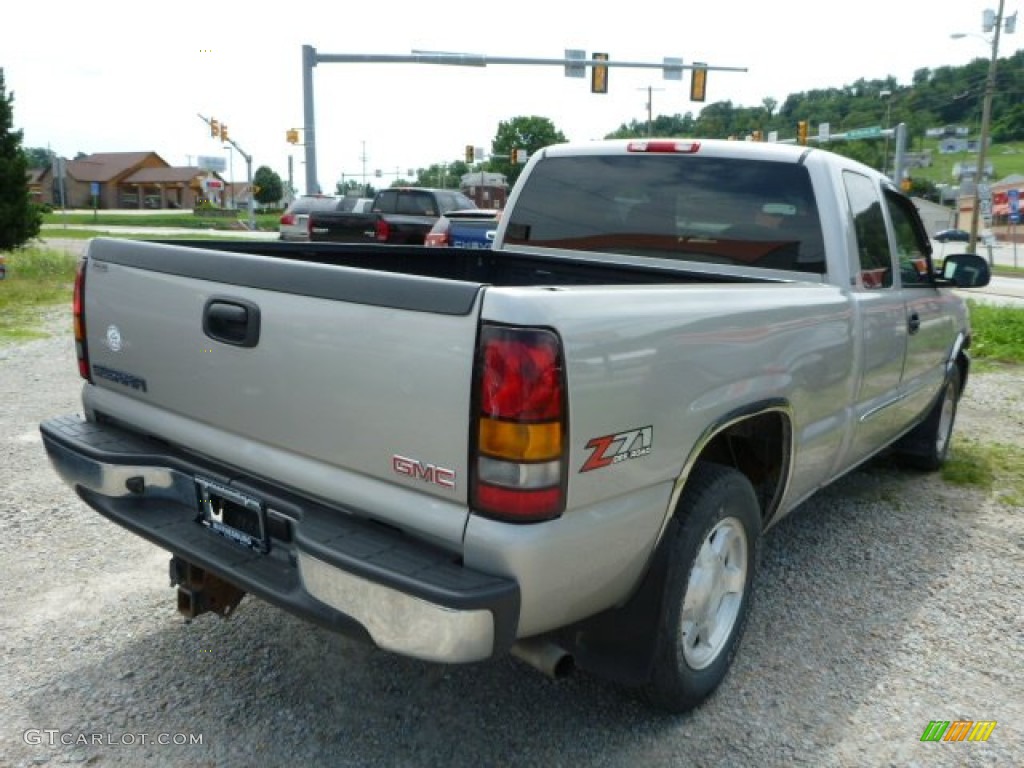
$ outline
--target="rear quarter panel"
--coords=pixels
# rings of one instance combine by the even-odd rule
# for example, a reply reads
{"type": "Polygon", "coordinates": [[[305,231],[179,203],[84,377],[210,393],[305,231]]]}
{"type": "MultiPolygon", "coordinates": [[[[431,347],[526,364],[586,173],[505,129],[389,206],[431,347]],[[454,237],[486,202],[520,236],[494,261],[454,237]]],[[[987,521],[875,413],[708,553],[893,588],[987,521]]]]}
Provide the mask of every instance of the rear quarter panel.
{"type": "Polygon", "coordinates": [[[642,574],[670,509],[673,490],[702,435],[743,406],[782,399],[792,406],[795,449],[791,499],[826,479],[843,444],[854,364],[851,310],[848,296],[824,284],[779,284],[493,289],[484,296],[484,319],[553,327],[563,336],[570,396],[568,509],[559,521],[508,532],[498,543],[495,524],[471,516],[467,530],[466,563],[516,575],[523,591],[523,632],[539,631],[589,614],[625,597],[642,574]],[[625,434],[632,441],[646,430],[635,447],[646,449],[594,468],[595,444],[625,434]]]}

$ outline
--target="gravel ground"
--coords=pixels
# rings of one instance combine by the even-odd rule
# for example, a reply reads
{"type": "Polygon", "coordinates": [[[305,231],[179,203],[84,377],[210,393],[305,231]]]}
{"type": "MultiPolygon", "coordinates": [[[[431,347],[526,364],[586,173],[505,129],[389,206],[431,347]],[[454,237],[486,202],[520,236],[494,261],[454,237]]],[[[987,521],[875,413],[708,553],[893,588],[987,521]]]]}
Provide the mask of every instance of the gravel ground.
{"type": "MultiPolygon", "coordinates": [[[[697,712],[674,718],[652,713],[622,691],[583,675],[552,682],[514,659],[461,667],[425,664],[387,654],[309,625],[249,597],[230,622],[206,615],[187,625],[177,616],[166,574],[168,556],[87,509],[50,470],[37,432],[40,419],[79,410],[79,389],[66,309],[46,316],[53,338],[0,347],[0,536],[6,544],[0,557],[0,765],[181,766],[968,766],[1024,765],[1024,636],[1020,574],[1024,560],[1024,514],[988,494],[946,485],[936,476],[899,471],[878,460],[846,477],[778,525],[766,538],[754,609],[735,666],[720,690],[697,712]],[[998,720],[987,743],[920,743],[929,720],[998,720]]],[[[958,437],[1024,445],[1024,369],[973,376],[961,410],[958,437]]]]}

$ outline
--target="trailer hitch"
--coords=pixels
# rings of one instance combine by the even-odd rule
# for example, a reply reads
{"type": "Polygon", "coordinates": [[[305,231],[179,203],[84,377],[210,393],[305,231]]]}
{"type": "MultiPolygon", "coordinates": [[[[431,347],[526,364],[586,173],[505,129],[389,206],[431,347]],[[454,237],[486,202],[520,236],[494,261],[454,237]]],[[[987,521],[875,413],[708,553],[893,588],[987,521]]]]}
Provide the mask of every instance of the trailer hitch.
{"type": "Polygon", "coordinates": [[[246,593],[246,592],[203,569],[176,556],[172,556],[169,566],[171,586],[177,586],[177,609],[189,621],[205,612],[215,612],[223,618],[230,618],[246,593]]]}

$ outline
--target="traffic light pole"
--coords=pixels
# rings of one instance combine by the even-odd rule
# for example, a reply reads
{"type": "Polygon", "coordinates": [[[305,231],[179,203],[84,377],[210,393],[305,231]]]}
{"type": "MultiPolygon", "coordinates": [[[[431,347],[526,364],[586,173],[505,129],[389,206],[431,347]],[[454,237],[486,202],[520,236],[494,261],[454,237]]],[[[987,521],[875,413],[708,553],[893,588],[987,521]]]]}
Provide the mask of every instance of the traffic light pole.
{"type": "MultiPolygon", "coordinates": [[[[232,146],[245,160],[247,165],[247,183],[249,191],[248,214],[248,227],[250,231],[256,231],[255,212],[255,197],[252,172],[252,156],[247,153],[231,138],[221,135],[222,143],[226,142],[232,146]]],[[[201,114],[198,115],[212,130],[217,124],[213,118],[207,118],[201,114]]]]}
{"type": "Polygon", "coordinates": [[[228,138],[227,142],[233,146],[236,151],[245,159],[247,166],[247,183],[249,191],[248,214],[248,226],[250,231],[256,231],[255,212],[255,190],[253,185],[252,156],[248,154],[232,139],[228,138]]]}
{"type": "Polygon", "coordinates": [[[313,46],[302,45],[304,128],[305,132],[306,194],[315,194],[319,192],[316,168],[315,114],[313,92],[313,68],[320,63],[405,63],[484,67],[491,65],[519,65],[564,66],[567,74],[576,69],[583,71],[586,67],[612,67],[662,69],[667,79],[681,79],[683,70],[700,70],[706,78],[706,71],[746,72],[748,68],[716,66],[699,63],[684,65],[681,59],[667,59],[661,62],[646,62],[614,61],[609,59],[563,58],[544,59],[517,57],[491,57],[480,54],[451,53],[416,51],[409,55],[363,54],[319,54],[313,46]]]}

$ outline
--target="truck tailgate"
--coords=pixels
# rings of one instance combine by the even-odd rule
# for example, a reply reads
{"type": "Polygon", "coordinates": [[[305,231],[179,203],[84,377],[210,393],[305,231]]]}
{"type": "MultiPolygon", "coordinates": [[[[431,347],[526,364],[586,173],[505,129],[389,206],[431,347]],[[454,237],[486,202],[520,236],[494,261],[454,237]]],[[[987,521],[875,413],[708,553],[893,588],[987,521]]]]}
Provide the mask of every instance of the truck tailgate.
{"type": "Polygon", "coordinates": [[[329,502],[349,503],[399,526],[425,527],[450,546],[459,545],[466,514],[470,386],[482,286],[476,284],[168,245],[99,239],[90,244],[84,310],[93,386],[85,388],[88,408],[128,414],[135,427],[199,453],[231,440],[233,464],[294,488],[312,488],[329,502]],[[332,498],[331,489],[343,487],[360,498],[332,498]]]}

